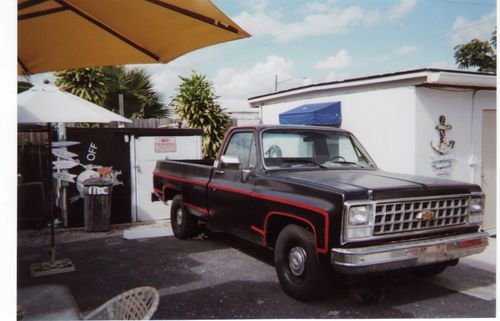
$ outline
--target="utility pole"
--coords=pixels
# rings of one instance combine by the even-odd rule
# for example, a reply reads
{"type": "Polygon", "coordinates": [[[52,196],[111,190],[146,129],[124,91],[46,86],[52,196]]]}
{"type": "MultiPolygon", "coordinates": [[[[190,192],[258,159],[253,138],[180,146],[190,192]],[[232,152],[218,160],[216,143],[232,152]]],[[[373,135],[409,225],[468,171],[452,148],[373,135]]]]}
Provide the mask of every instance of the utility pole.
{"type": "Polygon", "coordinates": [[[290,78],[282,81],[278,81],[278,76],[279,75],[275,74],[274,85],[274,92],[277,92],[278,90],[278,84],[284,83],[290,81],[290,80],[301,79],[303,80],[309,78],[305,76],[303,76],[290,78]]]}

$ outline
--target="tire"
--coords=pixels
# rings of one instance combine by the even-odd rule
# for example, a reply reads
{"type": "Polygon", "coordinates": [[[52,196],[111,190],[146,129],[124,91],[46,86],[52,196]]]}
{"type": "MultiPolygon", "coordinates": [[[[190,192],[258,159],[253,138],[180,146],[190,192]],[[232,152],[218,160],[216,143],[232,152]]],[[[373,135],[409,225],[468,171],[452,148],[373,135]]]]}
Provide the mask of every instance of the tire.
{"type": "Polygon", "coordinates": [[[274,257],[275,268],[281,285],[283,289],[287,294],[296,299],[302,301],[308,301],[319,298],[325,295],[330,286],[332,278],[332,274],[327,265],[320,262],[317,256],[314,237],[309,231],[297,225],[287,225],[280,233],[276,242],[274,257]],[[295,259],[290,263],[291,258],[295,259]],[[299,264],[302,260],[303,264],[299,264]]]}
{"type": "Polygon", "coordinates": [[[180,239],[184,239],[196,236],[198,233],[197,221],[196,217],[191,214],[187,211],[183,205],[183,200],[181,195],[176,195],[172,201],[170,216],[172,229],[175,236],[180,239]]]}
{"type": "Polygon", "coordinates": [[[411,270],[410,273],[415,276],[420,277],[431,277],[436,276],[444,272],[448,265],[447,262],[443,262],[445,263],[440,263],[419,267],[411,270]]]}

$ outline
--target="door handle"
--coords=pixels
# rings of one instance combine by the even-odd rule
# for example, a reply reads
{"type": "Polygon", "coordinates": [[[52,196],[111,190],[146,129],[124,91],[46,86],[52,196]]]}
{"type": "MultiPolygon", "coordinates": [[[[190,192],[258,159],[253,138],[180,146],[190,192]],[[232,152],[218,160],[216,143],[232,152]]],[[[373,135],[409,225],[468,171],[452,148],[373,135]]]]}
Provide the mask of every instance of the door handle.
{"type": "Polygon", "coordinates": [[[220,175],[224,174],[224,171],[222,170],[214,170],[214,173],[218,175],[220,175]]]}

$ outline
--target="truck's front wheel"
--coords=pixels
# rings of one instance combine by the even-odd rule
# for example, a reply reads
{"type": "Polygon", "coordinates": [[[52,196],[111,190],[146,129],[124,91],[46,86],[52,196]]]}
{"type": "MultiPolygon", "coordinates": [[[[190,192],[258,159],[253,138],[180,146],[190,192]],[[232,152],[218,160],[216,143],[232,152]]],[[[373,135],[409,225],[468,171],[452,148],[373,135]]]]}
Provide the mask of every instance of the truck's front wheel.
{"type": "Polygon", "coordinates": [[[174,235],[178,238],[183,239],[191,237],[196,236],[198,231],[197,226],[197,219],[191,214],[186,210],[183,204],[183,200],[181,195],[176,195],[172,201],[170,217],[171,219],[171,224],[174,235]]]}
{"type": "Polygon", "coordinates": [[[287,294],[299,300],[306,301],[318,298],[324,295],[330,286],[331,274],[327,266],[321,262],[317,256],[314,238],[310,232],[303,228],[297,225],[288,225],[281,231],[276,242],[274,258],[276,271],[282,287],[287,294]]]}

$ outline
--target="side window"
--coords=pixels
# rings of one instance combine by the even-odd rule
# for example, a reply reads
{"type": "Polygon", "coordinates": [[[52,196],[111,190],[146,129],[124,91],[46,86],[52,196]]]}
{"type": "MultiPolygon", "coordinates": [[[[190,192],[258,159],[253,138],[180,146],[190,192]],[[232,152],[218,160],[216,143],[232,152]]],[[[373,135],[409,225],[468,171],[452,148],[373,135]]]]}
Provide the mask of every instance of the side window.
{"type": "Polygon", "coordinates": [[[240,160],[241,164],[241,168],[245,169],[250,168],[255,168],[257,159],[256,158],[256,150],[254,136],[253,132],[239,132],[232,135],[225,151],[224,155],[238,156],[240,160]]]}

